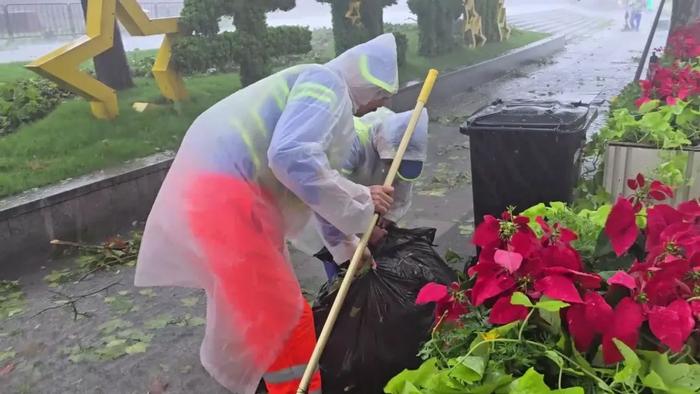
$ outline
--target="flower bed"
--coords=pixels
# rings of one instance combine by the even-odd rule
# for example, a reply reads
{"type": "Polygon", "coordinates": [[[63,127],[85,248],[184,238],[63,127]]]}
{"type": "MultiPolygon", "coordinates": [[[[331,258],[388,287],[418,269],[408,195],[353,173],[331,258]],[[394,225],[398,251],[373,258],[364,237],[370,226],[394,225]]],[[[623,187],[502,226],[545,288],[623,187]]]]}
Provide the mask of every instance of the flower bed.
{"type": "MultiPolygon", "coordinates": [[[[650,64],[649,79],[640,81],[640,93],[634,102],[636,107],[631,109],[629,105],[616,106],[607,124],[593,142],[598,155],[604,155],[604,164],[614,166],[616,162],[630,162],[617,157],[628,155],[628,150],[619,148],[629,143],[657,150],[656,157],[639,160],[629,168],[613,171],[606,169],[604,184],[608,192],[613,194],[630,192],[624,186],[624,179],[637,173],[654,169],[654,176],[676,187],[687,187],[681,194],[693,198],[700,197],[699,193],[690,190],[700,190],[700,174],[694,173],[688,165],[689,159],[687,148],[700,146],[700,20],[675,30],[671,35],[663,57],[658,62],[650,64]],[[693,188],[688,187],[692,182],[696,182],[693,188]]],[[[627,105],[627,97],[623,95],[624,100],[627,105]]]]}
{"type": "Polygon", "coordinates": [[[627,182],[634,193],[596,211],[572,214],[564,205],[535,207],[517,216],[508,210],[499,218],[487,216],[474,232],[473,243],[482,249],[477,264],[471,267],[461,281],[450,286],[428,284],[418,293],[417,304],[436,302],[436,321],[432,336],[420,353],[426,361],[416,370],[403,372],[392,379],[386,387],[386,393],[694,393],[700,392],[700,366],[696,361],[700,354],[700,258],[700,204],[697,200],[686,201],[675,208],[661,202],[673,196],[672,188],[658,181],[649,181],[639,175],[627,182]],[[596,245],[583,256],[578,249],[596,245]]]}

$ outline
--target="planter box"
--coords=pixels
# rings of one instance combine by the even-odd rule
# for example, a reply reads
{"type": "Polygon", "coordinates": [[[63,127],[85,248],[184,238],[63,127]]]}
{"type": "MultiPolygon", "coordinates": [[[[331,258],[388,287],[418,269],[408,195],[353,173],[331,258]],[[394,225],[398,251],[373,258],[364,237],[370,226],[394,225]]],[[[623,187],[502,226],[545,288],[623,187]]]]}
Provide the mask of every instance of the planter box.
{"type": "MultiPolygon", "coordinates": [[[[634,178],[639,172],[649,176],[662,162],[660,155],[661,150],[652,146],[629,143],[613,142],[606,147],[604,158],[604,178],[603,182],[605,189],[615,197],[621,194],[627,196],[633,193],[626,184],[627,179],[634,178]]],[[[675,192],[675,198],[670,202],[674,205],[686,200],[700,197],[700,147],[683,149],[688,155],[688,159],[684,178],[693,180],[691,185],[678,188],[675,192]]]]}

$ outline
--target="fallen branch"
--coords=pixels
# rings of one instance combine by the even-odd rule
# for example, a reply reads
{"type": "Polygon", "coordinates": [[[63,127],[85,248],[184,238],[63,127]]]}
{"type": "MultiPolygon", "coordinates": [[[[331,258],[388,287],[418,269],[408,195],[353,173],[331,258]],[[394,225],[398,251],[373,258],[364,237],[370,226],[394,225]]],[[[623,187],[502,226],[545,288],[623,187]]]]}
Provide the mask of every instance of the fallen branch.
{"type": "Polygon", "coordinates": [[[72,309],[74,314],[74,320],[77,320],[78,316],[83,316],[87,317],[90,315],[86,313],[79,312],[76,305],[78,301],[97,294],[110,288],[122,284],[118,281],[98,289],[84,294],[72,296],[56,291],[50,291],[53,293],[60,296],[66,298],[63,300],[59,300],[59,304],[46,308],[38,312],[29,318],[31,319],[45,312],[56,309],[62,308],[69,305],[72,309]]]}

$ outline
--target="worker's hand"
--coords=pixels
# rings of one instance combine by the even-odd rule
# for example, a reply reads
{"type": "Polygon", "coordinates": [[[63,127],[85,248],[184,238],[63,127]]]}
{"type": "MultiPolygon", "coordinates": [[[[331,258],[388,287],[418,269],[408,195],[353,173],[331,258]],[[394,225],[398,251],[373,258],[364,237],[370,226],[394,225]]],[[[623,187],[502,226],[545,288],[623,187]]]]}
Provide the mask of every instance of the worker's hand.
{"type": "Polygon", "coordinates": [[[374,247],[378,245],[384,238],[388,233],[388,231],[381,227],[382,226],[376,225],[373,230],[369,240],[369,244],[374,247]]]}
{"type": "Polygon", "coordinates": [[[376,263],[369,249],[365,248],[363,252],[357,272],[357,275],[361,275],[370,269],[376,268],[376,263]]]}
{"type": "Polygon", "coordinates": [[[394,188],[390,186],[375,185],[369,187],[372,200],[376,213],[383,215],[387,213],[393,203],[393,196],[394,188]]]}

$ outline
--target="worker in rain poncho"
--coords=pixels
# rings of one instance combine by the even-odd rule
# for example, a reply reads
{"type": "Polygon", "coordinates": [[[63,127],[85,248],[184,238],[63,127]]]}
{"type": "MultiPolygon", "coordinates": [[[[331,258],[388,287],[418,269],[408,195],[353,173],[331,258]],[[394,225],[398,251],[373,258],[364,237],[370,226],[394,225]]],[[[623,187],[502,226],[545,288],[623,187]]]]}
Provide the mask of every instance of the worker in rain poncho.
{"type": "MultiPolygon", "coordinates": [[[[200,115],[190,127],[159,193],[147,221],[136,270],[135,285],[140,286],[179,286],[205,289],[207,298],[206,329],[200,352],[202,364],[217,381],[234,393],[253,394],[262,376],[270,393],[294,393],[315,345],[315,334],[311,309],[304,299],[288,257],[285,239],[293,239],[311,223],[316,226],[337,261],[350,260],[356,246],[358,234],[365,230],[374,212],[387,213],[393,188],[359,186],[338,173],[354,139],[353,114],[364,114],[381,106],[398,88],[396,44],[393,35],[386,34],[351,49],[325,65],[300,65],[281,71],[227,97],[200,115]],[[341,248],[336,242],[339,233],[345,234],[341,248]]],[[[310,385],[309,393],[321,392],[320,376],[317,371],[310,385]]],[[[363,264],[371,263],[367,250],[363,256],[363,264]]]]}
{"type": "MultiPolygon", "coordinates": [[[[412,111],[396,113],[386,108],[381,108],[376,111],[355,119],[355,137],[349,155],[340,172],[353,182],[364,185],[374,185],[383,183],[411,117],[412,111]]],[[[386,228],[400,220],[410,207],[413,190],[413,183],[420,175],[427,156],[428,132],[428,117],[427,110],[423,109],[398,171],[397,179],[394,183],[393,204],[386,214],[382,216],[370,239],[370,245],[377,245],[387,233],[386,228]]],[[[323,263],[330,281],[339,273],[339,265],[345,262],[335,260],[325,247],[316,255],[323,263]]],[[[342,234],[337,233],[339,242],[344,239],[342,234]]]]}

